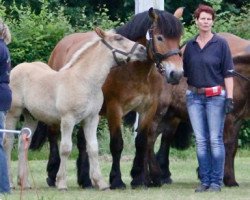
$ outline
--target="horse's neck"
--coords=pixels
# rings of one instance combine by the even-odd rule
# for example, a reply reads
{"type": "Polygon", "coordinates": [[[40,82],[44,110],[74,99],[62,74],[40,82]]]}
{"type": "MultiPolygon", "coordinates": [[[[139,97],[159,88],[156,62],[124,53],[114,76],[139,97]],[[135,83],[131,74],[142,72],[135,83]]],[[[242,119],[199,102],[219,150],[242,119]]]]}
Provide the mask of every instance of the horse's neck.
{"type": "Polygon", "coordinates": [[[116,64],[114,60],[113,56],[110,50],[108,49],[103,45],[102,46],[99,42],[93,46],[93,48],[88,49],[78,60],[69,70],[71,74],[72,73],[75,74],[80,80],[78,81],[83,81],[84,83],[88,82],[90,84],[95,84],[95,86],[102,86],[109,72],[111,67],[112,67],[116,64]]]}

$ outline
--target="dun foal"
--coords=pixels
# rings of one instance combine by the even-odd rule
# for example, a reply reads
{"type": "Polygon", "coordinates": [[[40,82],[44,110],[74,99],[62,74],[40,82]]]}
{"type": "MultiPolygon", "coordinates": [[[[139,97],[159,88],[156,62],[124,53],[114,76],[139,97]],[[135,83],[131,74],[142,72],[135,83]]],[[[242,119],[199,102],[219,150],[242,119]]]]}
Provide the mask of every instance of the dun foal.
{"type": "MultiPolygon", "coordinates": [[[[13,94],[13,99],[12,106],[7,115],[6,126],[7,129],[14,129],[21,114],[23,114],[25,119],[25,126],[31,128],[32,132],[36,129],[37,123],[37,119],[51,125],[60,124],[61,135],[60,152],[61,164],[57,174],[56,183],[58,189],[62,190],[67,189],[66,176],[66,163],[72,148],[72,133],[74,126],[78,123],[82,123],[86,140],[90,166],[90,176],[92,184],[100,189],[108,188],[108,184],[104,180],[101,174],[98,159],[98,145],[96,135],[96,131],[99,119],[98,115],[103,102],[103,94],[101,88],[112,66],[116,66],[117,62],[138,61],[144,61],[147,55],[146,50],[143,46],[129,40],[118,34],[103,31],[98,28],[95,31],[99,37],[94,37],[91,41],[86,43],[73,55],[71,60],[58,72],[53,70],[47,65],[41,62],[23,63],[18,65],[11,71],[10,80],[10,84],[13,94]]],[[[18,182],[25,188],[29,188],[28,177],[27,156],[19,144],[19,155],[18,182]]],[[[11,151],[13,144],[13,135],[6,135],[5,146],[8,157],[8,163],[10,168],[10,161],[11,151]]]]}

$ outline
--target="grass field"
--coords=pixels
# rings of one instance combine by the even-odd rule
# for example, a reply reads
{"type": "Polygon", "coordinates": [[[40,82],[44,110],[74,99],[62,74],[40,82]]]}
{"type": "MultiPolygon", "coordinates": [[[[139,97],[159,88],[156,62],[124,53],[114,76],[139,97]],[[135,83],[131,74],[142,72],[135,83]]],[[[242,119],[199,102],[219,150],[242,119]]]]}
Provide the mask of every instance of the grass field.
{"type": "MultiPolygon", "coordinates": [[[[49,188],[45,182],[46,176],[46,165],[47,161],[43,160],[33,160],[29,162],[31,170],[31,174],[30,178],[33,188],[29,190],[26,190],[21,193],[20,189],[16,189],[12,191],[12,194],[5,196],[0,196],[0,200],[15,200],[19,199],[30,200],[95,200],[99,199],[123,200],[159,200],[163,199],[170,200],[181,200],[185,199],[192,200],[204,199],[227,200],[245,200],[250,199],[250,156],[246,156],[245,153],[238,153],[236,158],[235,165],[236,177],[241,187],[228,188],[224,187],[221,193],[204,193],[200,194],[194,193],[194,190],[198,183],[198,182],[195,170],[197,166],[196,158],[193,156],[182,158],[175,157],[170,159],[171,165],[172,178],[174,181],[172,185],[165,185],[159,188],[141,188],[134,190],[130,188],[130,183],[131,179],[129,174],[132,163],[132,159],[123,159],[121,166],[123,178],[127,185],[127,189],[123,190],[109,191],[99,191],[96,189],[80,189],[76,183],[76,174],[75,161],[71,159],[68,163],[68,191],[65,192],[59,191],[55,188],[49,188]]],[[[101,161],[102,171],[107,182],[111,163],[110,158],[102,157],[101,161]]],[[[15,170],[16,172],[17,162],[13,161],[14,172],[15,170]]]]}

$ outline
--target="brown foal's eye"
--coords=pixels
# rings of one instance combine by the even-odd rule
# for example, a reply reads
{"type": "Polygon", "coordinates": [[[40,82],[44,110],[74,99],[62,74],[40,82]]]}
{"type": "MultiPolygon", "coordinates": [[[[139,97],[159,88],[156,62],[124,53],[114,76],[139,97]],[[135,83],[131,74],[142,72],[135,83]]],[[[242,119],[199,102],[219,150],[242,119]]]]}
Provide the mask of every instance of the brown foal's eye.
{"type": "Polygon", "coordinates": [[[159,41],[163,41],[163,37],[161,36],[157,36],[157,40],[159,41]]]}

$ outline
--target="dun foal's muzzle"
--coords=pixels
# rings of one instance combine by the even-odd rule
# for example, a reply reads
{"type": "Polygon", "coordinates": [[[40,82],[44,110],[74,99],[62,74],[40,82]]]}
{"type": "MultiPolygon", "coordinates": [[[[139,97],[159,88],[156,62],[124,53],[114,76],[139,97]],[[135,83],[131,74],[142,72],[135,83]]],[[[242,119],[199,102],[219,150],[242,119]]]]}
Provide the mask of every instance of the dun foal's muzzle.
{"type": "Polygon", "coordinates": [[[138,45],[138,44],[136,41],[135,43],[130,51],[131,52],[125,52],[114,48],[103,39],[101,41],[111,50],[115,60],[118,65],[122,65],[125,64],[131,60],[131,58],[135,51],[138,45]],[[121,61],[117,58],[117,54],[121,54],[127,57],[125,60],[121,61]]]}

